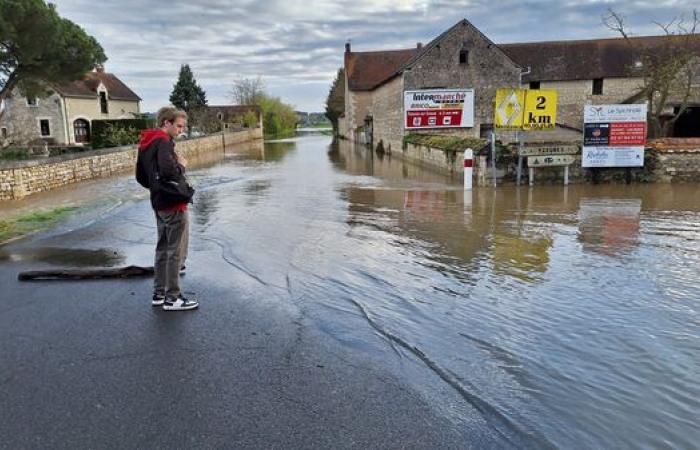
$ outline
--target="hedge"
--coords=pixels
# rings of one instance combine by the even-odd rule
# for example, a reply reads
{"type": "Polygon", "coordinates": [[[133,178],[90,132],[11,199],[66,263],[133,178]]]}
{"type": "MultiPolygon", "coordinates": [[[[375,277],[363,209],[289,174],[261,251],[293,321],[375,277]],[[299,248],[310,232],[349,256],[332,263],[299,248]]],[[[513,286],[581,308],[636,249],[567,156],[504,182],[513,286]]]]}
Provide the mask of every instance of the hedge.
{"type": "Polygon", "coordinates": [[[118,119],[116,120],[93,120],[91,124],[91,145],[93,149],[132,144],[138,142],[138,137],[141,130],[155,127],[155,119],[118,119]]]}

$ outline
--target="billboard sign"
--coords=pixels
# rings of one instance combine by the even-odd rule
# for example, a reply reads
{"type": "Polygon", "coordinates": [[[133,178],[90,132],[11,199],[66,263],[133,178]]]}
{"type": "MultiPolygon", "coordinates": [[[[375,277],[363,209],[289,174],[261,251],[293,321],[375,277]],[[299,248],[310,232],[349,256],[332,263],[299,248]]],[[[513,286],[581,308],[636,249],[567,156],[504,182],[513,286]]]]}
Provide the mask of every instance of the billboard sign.
{"type": "Polygon", "coordinates": [[[647,104],[626,104],[624,105],[588,105],[584,107],[584,141],[582,155],[582,166],[586,168],[595,167],[642,167],[644,160],[644,147],[646,143],[647,127],[647,104]]]}
{"type": "Polygon", "coordinates": [[[436,89],[432,90],[404,91],[404,123],[405,129],[457,128],[474,127],[474,89],[436,89]]]}

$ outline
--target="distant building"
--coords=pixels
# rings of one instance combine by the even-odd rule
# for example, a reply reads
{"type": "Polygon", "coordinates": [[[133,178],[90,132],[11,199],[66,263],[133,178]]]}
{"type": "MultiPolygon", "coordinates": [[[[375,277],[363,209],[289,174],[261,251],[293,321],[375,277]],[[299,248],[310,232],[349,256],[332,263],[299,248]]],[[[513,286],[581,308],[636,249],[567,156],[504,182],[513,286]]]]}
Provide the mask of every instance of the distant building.
{"type": "Polygon", "coordinates": [[[230,129],[243,128],[245,125],[245,119],[246,115],[254,114],[257,119],[256,127],[263,128],[263,121],[262,110],[259,105],[219,105],[217,106],[208,106],[207,109],[213,120],[217,120],[222,123],[222,128],[226,130],[230,129]]]}
{"type": "MultiPolygon", "coordinates": [[[[346,44],[344,61],[345,75],[345,111],[339,122],[339,133],[346,138],[376,146],[381,143],[385,149],[400,149],[405,130],[404,117],[404,91],[435,89],[474,89],[474,122],[471,128],[434,129],[415,131],[434,134],[439,133],[469,137],[485,137],[493,128],[495,93],[497,88],[520,87],[535,89],[555,89],[559,92],[557,128],[553,135],[559,140],[580,138],[584,104],[641,103],[639,96],[642,79],[632,69],[639,66],[638,57],[624,38],[497,45],[467,20],[462,20],[427,44],[408,49],[366,52],[353,52],[350,45],[346,44]]],[[[678,135],[700,135],[700,80],[698,80],[691,109],[676,126],[678,135]]],[[[645,46],[661,45],[673,36],[638,37],[645,46]]],[[[700,58],[700,34],[694,43],[700,58]]],[[[670,113],[679,105],[671,100],[670,113]]]]}
{"type": "Polygon", "coordinates": [[[139,114],[141,98],[113,74],[104,72],[104,68],[98,68],[93,72],[89,72],[82,80],[59,86],[53,86],[51,95],[43,98],[25,98],[16,89],[6,101],[4,106],[5,110],[0,123],[0,140],[20,144],[39,139],[48,143],[65,145],[84,144],[90,142],[92,121],[100,119],[122,119],[133,118],[139,114]]]}

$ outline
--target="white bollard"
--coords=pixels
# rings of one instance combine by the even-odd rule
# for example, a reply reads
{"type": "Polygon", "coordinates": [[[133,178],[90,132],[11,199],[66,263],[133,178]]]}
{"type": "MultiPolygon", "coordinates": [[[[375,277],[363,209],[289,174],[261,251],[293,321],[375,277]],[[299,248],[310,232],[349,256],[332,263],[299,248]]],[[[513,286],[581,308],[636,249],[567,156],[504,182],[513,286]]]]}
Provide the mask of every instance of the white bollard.
{"type": "Polygon", "coordinates": [[[473,150],[468,148],[464,152],[464,190],[472,190],[473,178],[473,168],[474,164],[473,157],[473,150]]]}

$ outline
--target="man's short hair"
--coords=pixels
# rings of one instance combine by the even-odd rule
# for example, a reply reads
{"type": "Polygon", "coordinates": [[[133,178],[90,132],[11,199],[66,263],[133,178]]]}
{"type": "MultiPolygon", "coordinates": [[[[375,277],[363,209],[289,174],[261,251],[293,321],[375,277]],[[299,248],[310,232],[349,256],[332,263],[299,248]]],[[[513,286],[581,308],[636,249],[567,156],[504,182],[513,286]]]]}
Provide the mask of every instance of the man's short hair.
{"type": "Polygon", "coordinates": [[[162,127],[166,121],[174,123],[177,118],[181,117],[187,119],[187,113],[174,107],[170,106],[166,106],[158,110],[156,118],[158,127],[162,127]]]}

